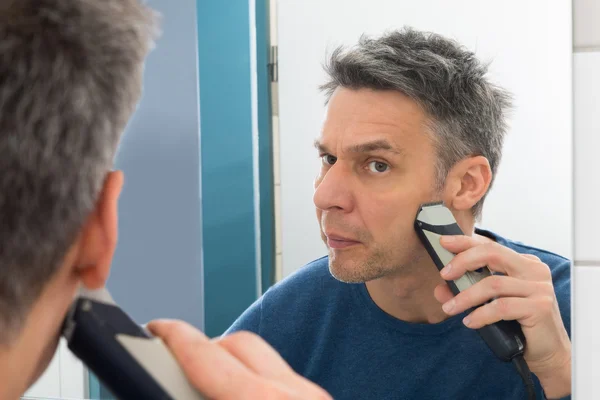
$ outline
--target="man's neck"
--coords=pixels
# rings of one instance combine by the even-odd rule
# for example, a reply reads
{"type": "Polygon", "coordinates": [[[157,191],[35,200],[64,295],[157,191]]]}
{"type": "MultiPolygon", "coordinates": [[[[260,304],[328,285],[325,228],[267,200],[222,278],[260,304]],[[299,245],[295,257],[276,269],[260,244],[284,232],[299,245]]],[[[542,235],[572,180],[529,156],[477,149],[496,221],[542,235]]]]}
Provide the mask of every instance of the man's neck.
{"type": "Polygon", "coordinates": [[[60,327],[76,292],[77,286],[77,280],[70,277],[68,270],[62,269],[46,286],[39,297],[30,310],[21,329],[14,339],[6,345],[0,345],[0,400],[18,400],[43,373],[52,359],[58,345],[60,327]]]}
{"type": "Polygon", "coordinates": [[[15,400],[20,398],[37,377],[43,372],[43,368],[37,363],[40,354],[45,354],[44,358],[52,358],[52,350],[56,345],[53,343],[45,348],[42,344],[47,341],[39,337],[36,343],[20,337],[17,341],[6,346],[0,347],[0,399],[15,400]]]}
{"type": "Polygon", "coordinates": [[[439,284],[444,283],[432,262],[422,268],[416,269],[419,273],[401,274],[382,278],[367,282],[366,286],[372,300],[386,313],[402,321],[417,323],[438,323],[448,318],[441,308],[441,304],[434,298],[434,289],[439,284]]]}
{"type": "Polygon", "coordinates": [[[4,350],[0,351],[0,399],[13,400],[19,399],[25,391],[24,385],[19,384],[23,379],[22,377],[16,376],[18,366],[11,365],[10,358],[5,355],[4,350]]]}

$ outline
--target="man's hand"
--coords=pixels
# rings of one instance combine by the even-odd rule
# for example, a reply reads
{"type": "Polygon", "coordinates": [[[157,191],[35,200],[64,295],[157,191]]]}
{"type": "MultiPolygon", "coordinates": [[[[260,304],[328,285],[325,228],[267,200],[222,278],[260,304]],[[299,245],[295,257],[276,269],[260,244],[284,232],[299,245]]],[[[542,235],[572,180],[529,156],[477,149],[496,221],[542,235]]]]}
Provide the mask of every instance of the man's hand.
{"type": "Polygon", "coordinates": [[[248,332],[239,332],[222,338],[210,340],[202,333],[190,325],[180,321],[153,321],[146,326],[156,336],[162,339],[173,354],[191,383],[202,395],[214,400],[228,400],[263,399],[268,400],[291,399],[304,399],[327,400],[331,398],[325,391],[313,383],[296,374],[285,362],[280,355],[258,336],[248,332]]]}
{"type": "Polygon", "coordinates": [[[470,328],[476,329],[501,320],[516,320],[521,324],[527,343],[524,357],[530,369],[540,380],[547,398],[558,398],[571,394],[571,343],[563,323],[556,298],[550,268],[533,255],[523,255],[495,242],[486,243],[476,238],[465,236],[444,236],[440,242],[444,248],[457,255],[441,272],[443,280],[456,280],[466,272],[475,270],[487,265],[490,270],[504,274],[487,277],[454,297],[446,284],[439,285],[434,292],[436,299],[442,303],[444,311],[450,315],[455,315],[496,298],[488,304],[480,307],[465,317],[463,322],[470,328]]]}

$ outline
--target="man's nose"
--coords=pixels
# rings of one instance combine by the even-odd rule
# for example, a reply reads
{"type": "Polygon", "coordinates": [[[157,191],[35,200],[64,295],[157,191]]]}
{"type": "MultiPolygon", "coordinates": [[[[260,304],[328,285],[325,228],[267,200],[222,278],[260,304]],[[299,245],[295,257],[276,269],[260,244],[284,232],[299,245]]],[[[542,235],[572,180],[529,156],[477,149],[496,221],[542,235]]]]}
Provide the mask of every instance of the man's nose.
{"type": "Polygon", "coordinates": [[[335,163],[316,183],[313,199],[315,205],[318,209],[325,210],[337,209],[349,212],[352,208],[351,175],[349,171],[345,170],[344,166],[335,163]]]}

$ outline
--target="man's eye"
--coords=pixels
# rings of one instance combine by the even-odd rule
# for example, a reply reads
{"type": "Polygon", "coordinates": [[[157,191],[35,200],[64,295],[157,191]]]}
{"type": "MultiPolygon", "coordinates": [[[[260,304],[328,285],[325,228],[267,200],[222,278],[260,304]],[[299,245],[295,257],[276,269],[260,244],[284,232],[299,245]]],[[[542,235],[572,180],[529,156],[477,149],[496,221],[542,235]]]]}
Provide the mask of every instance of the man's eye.
{"type": "Polygon", "coordinates": [[[329,154],[327,154],[322,156],[322,159],[325,164],[332,165],[337,161],[337,158],[329,154]]]}
{"type": "Polygon", "coordinates": [[[382,173],[388,170],[389,169],[389,165],[385,163],[377,161],[373,161],[369,163],[369,168],[371,172],[378,173],[382,173]]]}

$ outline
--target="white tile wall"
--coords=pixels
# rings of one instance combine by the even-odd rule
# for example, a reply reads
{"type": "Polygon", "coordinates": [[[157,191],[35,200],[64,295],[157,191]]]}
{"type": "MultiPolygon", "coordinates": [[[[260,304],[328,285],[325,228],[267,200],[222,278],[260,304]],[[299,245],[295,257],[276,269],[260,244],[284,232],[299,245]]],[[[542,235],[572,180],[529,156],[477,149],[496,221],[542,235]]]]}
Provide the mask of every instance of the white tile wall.
{"type": "Polygon", "coordinates": [[[574,93],[574,211],[575,259],[577,263],[573,273],[572,299],[573,313],[572,317],[573,345],[573,399],[600,399],[600,300],[597,295],[600,284],[600,235],[596,228],[600,222],[600,162],[598,155],[600,148],[600,103],[597,99],[600,92],[600,0],[573,0],[574,19],[573,34],[575,55],[573,59],[574,93]]]}
{"type": "Polygon", "coordinates": [[[281,209],[281,181],[280,166],[281,162],[280,157],[280,152],[279,117],[275,114],[272,119],[273,161],[274,187],[274,207],[275,229],[276,262],[275,265],[275,281],[279,281],[283,278],[282,263],[282,242],[281,209]]]}
{"type": "Polygon", "coordinates": [[[68,348],[65,340],[61,340],[59,349],[60,357],[60,372],[61,394],[62,398],[77,399],[82,399],[87,398],[87,386],[88,378],[87,370],[84,366],[71,352],[68,348]]]}
{"type": "MultiPolygon", "coordinates": [[[[276,246],[276,254],[280,254],[282,252],[281,241],[281,218],[278,214],[275,217],[275,224],[276,246]]],[[[281,189],[280,185],[275,185],[274,190],[274,206],[278,211],[281,207],[281,189]]]]}
{"type": "Polygon", "coordinates": [[[87,373],[82,363],[76,358],[72,354],[68,349],[65,340],[61,339],[59,346],[49,367],[36,383],[25,393],[25,397],[42,398],[83,399],[87,398],[87,373]]]}
{"type": "Polygon", "coordinates": [[[60,385],[61,380],[60,377],[60,356],[58,350],[46,371],[30,389],[25,395],[28,397],[58,398],[61,396],[60,385]]]}
{"type": "Polygon", "coordinates": [[[598,100],[600,93],[600,52],[583,52],[574,54],[574,132],[575,154],[574,158],[575,178],[575,260],[579,260],[583,263],[594,261],[600,261],[600,235],[597,230],[600,222],[600,104],[598,100]]]}
{"type": "Polygon", "coordinates": [[[280,253],[276,255],[276,263],[275,280],[276,282],[281,280],[282,278],[283,280],[283,257],[281,253],[280,253]]]}
{"type": "Polygon", "coordinates": [[[573,368],[573,380],[574,394],[573,399],[600,399],[600,296],[598,290],[600,286],[600,268],[591,266],[579,266],[574,269],[573,298],[573,307],[574,311],[572,324],[573,338],[572,336],[574,357],[573,368]]]}
{"type": "Polygon", "coordinates": [[[573,31],[574,37],[574,46],[577,48],[600,48],[600,0],[573,0],[574,22],[574,27],[573,31]]]}
{"type": "Polygon", "coordinates": [[[280,159],[280,144],[279,121],[279,116],[273,116],[272,121],[272,135],[273,157],[273,162],[274,184],[278,186],[281,182],[280,167],[281,160],[280,159]]]}

